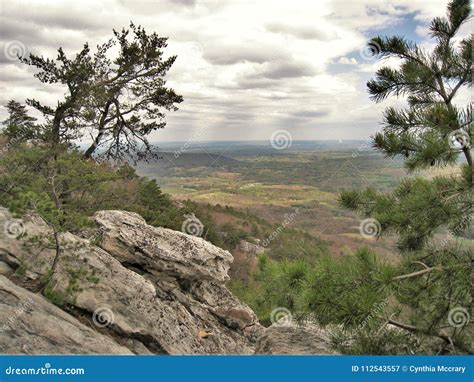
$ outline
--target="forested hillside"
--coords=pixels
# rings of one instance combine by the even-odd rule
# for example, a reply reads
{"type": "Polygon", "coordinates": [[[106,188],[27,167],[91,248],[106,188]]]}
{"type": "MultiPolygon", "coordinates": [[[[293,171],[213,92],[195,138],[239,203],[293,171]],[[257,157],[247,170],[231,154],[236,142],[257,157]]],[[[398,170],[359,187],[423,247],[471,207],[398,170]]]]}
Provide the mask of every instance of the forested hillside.
{"type": "MultiPolygon", "coordinates": [[[[469,0],[452,0],[444,16],[434,18],[429,26],[432,47],[422,46],[402,36],[377,36],[368,45],[380,65],[366,86],[373,103],[383,103],[382,128],[366,144],[312,146],[306,142],[296,142],[292,151],[282,152],[280,147],[239,146],[235,148],[188,151],[188,146],[160,149],[150,141],[151,134],[165,127],[168,119],[185,99],[165,81],[177,57],[166,55],[168,39],[134,24],[112,32],[110,39],[93,49],[87,43],[73,56],[59,48],[55,57],[32,54],[17,57],[20,63],[34,69],[34,77],[44,86],[62,86],[65,95],[53,106],[35,99],[11,100],[5,105],[8,114],[0,133],[0,205],[14,215],[5,222],[3,230],[12,248],[41,248],[54,254],[51,264],[33,280],[28,255],[14,262],[7,250],[0,253],[11,282],[43,296],[68,313],[89,309],[80,283],[101,284],[95,274],[86,272],[61,238],[70,234],[76,246],[85,238],[98,258],[86,256],[87,269],[107,269],[101,248],[120,258],[119,270],[146,288],[149,279],[165,289],[152,297],[165,307],[168,300],[179,301],[187,310],[193,303],[208,314],[200,325],[211,323],[250,353],[253,333],[245,333],[246,326],[259,329],[282,321],[296,324],[311,323],[329,332],[333,350],[345,354],[473,354],[473,246],[472,215],[474,202],[472,148],[474,138],[472,104],[461,105],[454,100],[461,91],[472,91],[472,35],[461,39],[457,32],[473,17],[469,0]],[[149,244],[142,230],[157,235],[170,253],[165,262],[159,249],[156,263],[149,262],[132,239],[139,236],[143,247],[149,244]],[[210,298],[206,291],[225,294],[230,305],[209,313],[200,299],[210,298]],[[44,235],[29,237],[19,218],[38,216],[44,224],[44,235]],[[109,232],[128,221],[132,230],[124,253],[109,232]],[[194,291],[194,268],[206,290],[194,291]],[[253,310],[241,304],[223,285],[230,273],[229,289],[253,310]],[[182,255],[188,251],[197,257],[194,264],[182,255]],[[168,298],[169,288],[185,295],[168,298]],[[179,252],[172,246],[181,240],[186,243],[179,252]],[[164,264],[177,257],[169,271],[164,264]],[[66,284],[63,294],[54,288],[66,284]],[[117,215],[126,222],[111,222],[117,215]]],[[[168,352],[231,352],[220,339],[216,348],[200,341],[215,334],[211,330],[195,326],[199,338],[183,349],[165,341],[168,352]]],[[[133,335],[160,355],[160,333],[133,335]]],[[[114,333],[123,336],[128,321],[114,333]]]]}

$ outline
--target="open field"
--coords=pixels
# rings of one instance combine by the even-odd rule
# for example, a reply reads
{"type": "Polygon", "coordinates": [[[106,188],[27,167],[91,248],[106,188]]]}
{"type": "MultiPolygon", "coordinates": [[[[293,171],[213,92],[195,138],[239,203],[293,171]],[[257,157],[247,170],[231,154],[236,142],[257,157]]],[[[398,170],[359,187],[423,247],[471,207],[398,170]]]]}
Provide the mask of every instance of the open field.
{"type": "MultiPolygon", "coordinates": [[[[264,146],[238,144],[225,146],[216,144],[204,147],[190,147],[189,152],[179,152],[178,148],[166,147],[165,159],[160,162],[140,164],[138,170],[140,174],[156,179],[161,188],[179,201],[190,200],[203,204],[229,206],[260,218],[276,226],[280,225],[290,213],[294,215],[287,227],[300,229],[314,237],[326,241],[330,253],[335,256],[348,254],[361,247],[369,246],[388,261],[396,261],[397,257],[393,248],[394,238],[384,237],[377,240],[364,238],[359,232],[360,219],[352,213],[340,208],[338,204],[338,192],[343,189],[371,187],[381,191],[388,191],[407,175],[400,162],[385,158],[363,148],[363,143],[356,142],[351,145],[330,144],[310,146],[309,142],[296,150],[272,150],[264,146]],[[178,158],[169,154],[178,151],[178,158]],[[209,159],[210,165],[201,165],[209,159]]],[[[236,226],[236,221],[225,217],[225,212],[213,213],[214,220],[218,223],[230,222],[236,226]]]]}
{"type": "MultiPolygon", "coordinates": [[[[394,247],[396,238],[384,236],[378,239],[363,237],[359,231],[360,217],[340,207],[338,203],[339,192],[343,189],[360,189],[371,187],[379,191],[390,191],[403,177],[420,175],[431,178],[437,175],[457,172],[458,168],[449,168],[408,175],[400,160],[388,159],[370,150],[365,142],[347,142],[296,142],[286,150],[276,150],[264,143],[221,142],[209,144],[169,144],[163,147],[162,159],[148,163],[141,163],[138,167],[139,174],[155,179],[162,189],[178,201],[190,200],[205,205],[228,207],[245,212],[248,219],[238,220],[225,209],[209,213],[218,226],[227,223],[244,232],[250,232],[248,222],[253,216],[262,219],[271,227],[279,227],[291,214],[292,220],[285,223],[285,227],[298,229],[326,243],[327,252],[334,256],[347,255],[362,247],[369,247],[388,262],[399,261],[394,247]]],[[[233,252],[237,262],[245,262],[245,257],[234,248],[233,252]]],[[[301,256],[306,257],[305,250],[301,249],[301,256]]],[[[293,240],[290,234],[285,240],[293,240]]],[[[251,260],[250,268],[255,265],[251,260]]]]}

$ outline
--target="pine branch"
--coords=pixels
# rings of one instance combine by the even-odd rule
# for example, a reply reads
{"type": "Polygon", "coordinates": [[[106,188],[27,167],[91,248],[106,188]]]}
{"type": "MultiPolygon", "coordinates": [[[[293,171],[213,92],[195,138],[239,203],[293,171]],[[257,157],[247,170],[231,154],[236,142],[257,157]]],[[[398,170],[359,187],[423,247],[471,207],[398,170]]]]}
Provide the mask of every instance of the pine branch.
{"type": "Polygon", "coordinates": [[[453,340],[447,335],[440,333],[431,331],[427,331],[425,330],[412,325],[407,324],[396,321],[391,318],[388,321],[388,323],[401,329],[407,330],[407,331],[418,334],[431,335],[439,338],[444,340],[447,344],[454,346],[453,340]]]}
{"type": "Polygon", "coordinates": [[[432,268],[429,268],[418,271],[403,275],[395,277],[392,279],[395,281],[403,280],[409,278],[417,277],[427,273],[431,272],[435,270],[439,270],[442,268],[436,267],[432,268]]]}

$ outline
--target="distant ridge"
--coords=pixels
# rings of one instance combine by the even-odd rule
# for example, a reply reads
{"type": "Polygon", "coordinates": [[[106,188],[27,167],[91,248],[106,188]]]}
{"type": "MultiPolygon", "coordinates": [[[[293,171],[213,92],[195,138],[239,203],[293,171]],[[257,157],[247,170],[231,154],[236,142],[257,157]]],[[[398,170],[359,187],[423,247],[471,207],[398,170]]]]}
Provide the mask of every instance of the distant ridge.
{"type": "Polygon", "coordinates": [[[155,152],[156,159],[150,160],[144,163],[137,163],[137,169],[143,166],[149,166],[151,163],[154,167],[167,168],[179,167],[183,168],[202,167],[218,167],[240,163],[238,160],[225,156],[216,154],[204,153],[191,153],[185,152],[181,153],[178,151],[176,152],[155,152]]]}

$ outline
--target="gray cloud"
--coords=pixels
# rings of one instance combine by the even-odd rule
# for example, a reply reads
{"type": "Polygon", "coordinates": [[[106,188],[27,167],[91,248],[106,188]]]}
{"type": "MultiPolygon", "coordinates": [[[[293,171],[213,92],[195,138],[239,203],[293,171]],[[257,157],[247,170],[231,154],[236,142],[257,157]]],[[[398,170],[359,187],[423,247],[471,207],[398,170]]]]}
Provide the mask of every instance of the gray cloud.
{"type": "Polygon", "coordinates": [[[267,68],[260,73],[263,77],[273,79],[280,79],[302,77],[310,76],[315,74],[315,71],[308,64],[300,62],[286,62],[280,61],[270,63],[267,68]]]}
{"type": "Polygon", "coordinates": [[[266,29],[271,32],[276,33],[291,35],[300,39],[307,40],[318,40],[327,41],[331,39],[336,37],[334,33],[312,26],[291,25],[283,23],[276,22],[265,25],[266,29]]]}
{"type": "MultiPolygon", "coordinates": [[[[331,69],[340,57],[349,57],[351,52],[357,52],[369,36],[364,31],[384,28],[388,23],[402,20],[405,14],[438,15],[445,4],[399,0],[373,8],[369,0],[341,4],[340,0],[308,1],[299,5],[261,1],[155,0],[72,0],[64,1],[0,0],[2,5],[0,24],[0,104],[12,98],[21,101],[32,97],[53,106],[65,91],[64,87],[41,84],[33,75],[35,69],[18,63],[5,47],[19,41],[21,50],[55,58],[58,46],[64,47],[67,54],[75,54],[87,40],[93,48],[111,37],[113,28],[119,29],[133,22],[170,39],[164,56],[177,54],[178,58],[168,77],[168,83],[185,99],[178,112],[168,114],[168,127],[153,134],[152,140],[186,140],[194,128],[204,128],[209,139],[267,139],[275,128],[291,128],[294,139],[366,137],[377,128],[382,106],[372,104],[365,95],[365,82],[372,73],[369,63],[342,66],[335,71],[331,69]],[[339,113],[342,104],[347,112],[339,113]]],[[[5,110],[0,107],[0,120],[5,117],[5,110]]]]}
{"type": "Polygon", "coordinates": [[[258,45],[253,41],[236,45],[215,44],[211,47],[205,44],[204,51],[204,59],[213,64],[220,65],[232,65],[245,62],[259,63],[259,64],[287,57],[287,55],[280,50],[278,50],[273,47],[269,47],[258,45]]]}
{"type": "Polygon", "coordinates": [[[296,111],[291,113],[292,116],[302,118],[315,119],[327,116],[330,114],[330,110],[299,110],[301,111],[296,111]]]}

